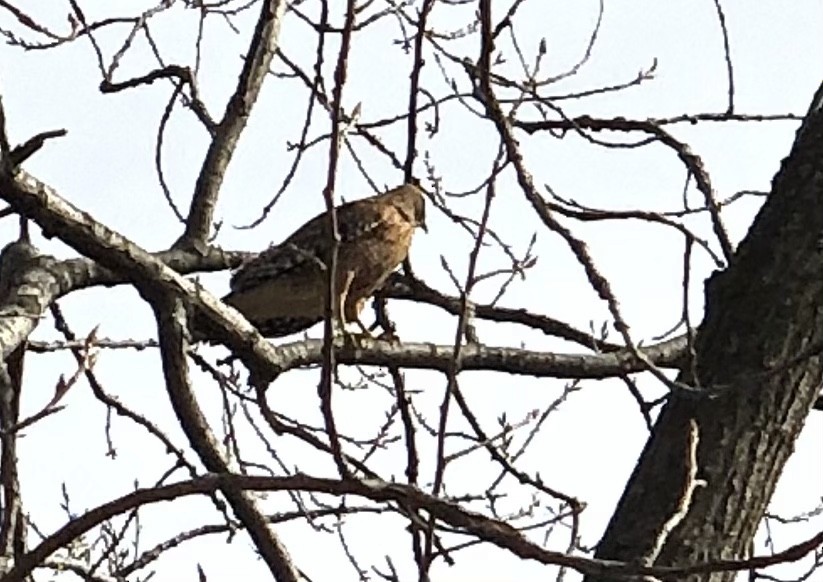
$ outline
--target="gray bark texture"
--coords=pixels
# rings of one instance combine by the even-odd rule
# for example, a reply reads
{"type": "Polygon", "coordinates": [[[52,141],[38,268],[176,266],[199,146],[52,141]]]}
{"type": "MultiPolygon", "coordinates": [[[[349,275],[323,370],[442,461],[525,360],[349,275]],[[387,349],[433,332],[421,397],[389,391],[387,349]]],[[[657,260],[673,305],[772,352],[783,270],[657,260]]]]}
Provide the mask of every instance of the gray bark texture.
{"type": "MultiPolygon", "coordinates": [[[[779,477],[821,387],[821,349],[823,345],[823,90],[821,86],[791,150],[773,181],[771,193],[727,269],[712,276],[706,284],[706,313],[694,343],[694,361],[681,372],[680,381],[704,388],[717,396],[696,397],[674,393],[664,407],[597,550],[597,557],[663,566],[681,566],[711,560],[747,557],[752,541],[779,477]],[[693,419],[697,428],[697,477],[707,483],[694,491],[682,521],[667,534],[665,525],[682,508],[688,480],[689,426],[693,419]]],[[[727,572],[674,578],[691,582],[723,582],[733,580],[737,573],[727,572]]],[[[588,576],[585,582],[604,582],[607,578],[588,576]]]]}

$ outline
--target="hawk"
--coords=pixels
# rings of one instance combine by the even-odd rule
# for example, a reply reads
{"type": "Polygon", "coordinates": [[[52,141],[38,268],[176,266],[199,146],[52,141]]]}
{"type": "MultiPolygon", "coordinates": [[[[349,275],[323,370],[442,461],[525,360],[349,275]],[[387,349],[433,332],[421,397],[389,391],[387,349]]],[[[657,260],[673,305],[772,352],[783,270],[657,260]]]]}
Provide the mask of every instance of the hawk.
{"type": "MultiPolygon", "coordinates": [[[[230,282],[231,292],[222,299],[243,314],[266,337],[282,337],[303,331],[324,319],[328,280],[327,271],[332,245],[332,236],[327,212],[323,212],[307,222],[280,244],[274,245],[241,265],[233,275],[230,282]]],[[[367,299],[382,286],[389,274],[407,257],[413,235],[417,227],[425,229],[425,201],[422,191],[414,185],[406,184],[382,194],[340,205],[336,209],[339,241],[335,273],[336,307],[341,317],[341,324],[354,322],[364,329],[359,317],[367,299]]],[[[195,319],[193,338],[198,339],[209,327],[202,316],[195,319]]]]}

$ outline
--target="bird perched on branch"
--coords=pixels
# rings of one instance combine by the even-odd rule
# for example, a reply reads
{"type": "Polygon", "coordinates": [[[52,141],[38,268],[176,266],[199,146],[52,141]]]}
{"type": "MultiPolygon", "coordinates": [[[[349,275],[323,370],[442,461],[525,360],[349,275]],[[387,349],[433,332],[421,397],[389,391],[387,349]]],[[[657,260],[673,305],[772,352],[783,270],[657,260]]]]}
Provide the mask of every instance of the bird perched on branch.
{"type": "MultiPolygon", "coordinates": [[[[328,213],[323,212],[306,223],[280,244],[274,245],[241,265],[230,280],[231,292],[222,300],[237,309],[266,337],[281,337],[305,330],[324,319],[328,282],[327,270],[332,247],[332,234],[328,213]]],[[[379,195],[343,204],[336,208],[336,217],[340,241],[335,268],[336,312],[340,314],[342,326],[353,321],[365,330],[359,316],[367,299],[382,286],[388,276],[407,256],[415,229],[420,226],[425,230],[425,200],[421,190],[414,185],[406,184],[379,195]]],[[[209,323],[199,313],[193,326],[193,339],[211,336],[209,323]]]]}

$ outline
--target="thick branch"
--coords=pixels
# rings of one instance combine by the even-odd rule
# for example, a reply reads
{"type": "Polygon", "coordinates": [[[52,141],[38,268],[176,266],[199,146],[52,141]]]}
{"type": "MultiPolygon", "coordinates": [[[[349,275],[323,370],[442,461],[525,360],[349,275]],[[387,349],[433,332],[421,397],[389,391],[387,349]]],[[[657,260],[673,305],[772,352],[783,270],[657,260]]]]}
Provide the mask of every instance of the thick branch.
{"type": "MultiPolygon", "coordinates": [[[[18,472],[18,464],[17,431],[13,429],[19,423],[21,391],[26,347],[22,343],[2,359],[4,363],[0,367],[0,427],[3,431],[0,435],[0,485],[2,489],[3,508],[0,523],[0,555],[7,560],[16,560],[25,547],[25,528],[23,524],[23,511],[18,472]]],[[[18,299],[23,299],[26,281],[25,276],[27,268],[36,258],[36,249],[24,238],[6,246],[0,255],[0,305],[13,302],[18,299]]]]}
{"type": "MultiPolygon", "coordinates": [[[[461,349],[461,371],[484,370],[531,376],[580,379],[601,379],[646,371],[647,365],[625,350],[601,354],[560,354],[505,347],[466,344],[461,349]]],[[[423,343],[406,343],[358,338],[355,345],[341,339],[335,342],[336,361],[343,364],[385,366],[448,371],[454,357],[454,346],[423,343]]],[[[282,372],[302,366],[321,364],[322,360],[322,340],[304,340],[277,346],[277,366],[282,372]]],[[[686,348],[686,337],[681,337],[639,350],[659,367],[678,368],[686,348]]]]}
{"type": "Polygon", "coordinates": [[[271,377],[279,371],[270,364],[276,359],[272,346],[262,338],[252,326],[233,309],[227,306],[193,282],[186,279],[149,253],[120,234],[97,222],[87,213],[81,211],[60,197],[49,187],[22,170],[18,170],[14,179],[4,177],[0,183],[0,196],[44,229],[58,235],[61,240],[103,267],[119,274],[138,288],[148,283],[169,293],[184,296],[218,325],[225,334],[223,338],[232,350],[258,378],[271,377]]]}
{"type": "MultiPolygon", "coordinates": [[[[67,293],[95,285],[113,285],[127,282],[126,278],[107,269],[87,258],[64,260],[58,260],[51,256],[38,255],[18,266],[19,272],[14,273],[15,279],[0,299],[0,355],[4,359],[11,353],[31,334],[50,304],[67,293]]],[[[245,253],[227,252],[211,248],[204,254],[180,250],[164,251],[151,256],[180,273],[226,269],[238,265],[245,253]]],[[[0,261],[7,265],[5,250],[0,256],[0,261]]],[[[59,227],[59,222],[49,221],[50,228],[59,227]]]]}
{"type": "MultiPolygon", "coordinates": [[[[823,312],[823,111],[814,107],[798,133],[792,152],[773,181],[772,192],[727,270],[712,277],[706,289],[706,316],[696,339],[696,378],[683,377],[685,382],[724,390],[720,398],[697,401],[673,397],[665,406],[598,549],[598,557],[628,561],[642,560],[655,545],[663,526],[675,510],[686,478],[684,453],[689,423],[696,420],[701,437],[697,454],[700,476],[708,485],[696,492],[687,516],[668,537],[657,564],[684,565],[707,559],[744,557],[793,445],[819,392],[822,376],[823,312]]],[[[689,577],[688,581],[730,582],[732,574],[689,577]]],[[[589,577],[589,582],[605,578],[589,577]]]]}
{"type": "MultiPolygon", "coordinates": [[[[186,312],[179,298],[169,299],[163,291],[152,302],[158,325],[158,331],[163,369],[168,391],[173,408],[188,439],[206,469],[213,473],[223,474],[230,471],[229,465],[219,451],[219,445],[199,407],[190,382],[185,354],[185,340],[186,312]]],[[[275,578],[281,582],[298,582],[298,574],[285,548],[252,498],[242,489],[228,481],[221,484],[220,490],[225,495],[238,518],[245,527],[275,578]]]]}

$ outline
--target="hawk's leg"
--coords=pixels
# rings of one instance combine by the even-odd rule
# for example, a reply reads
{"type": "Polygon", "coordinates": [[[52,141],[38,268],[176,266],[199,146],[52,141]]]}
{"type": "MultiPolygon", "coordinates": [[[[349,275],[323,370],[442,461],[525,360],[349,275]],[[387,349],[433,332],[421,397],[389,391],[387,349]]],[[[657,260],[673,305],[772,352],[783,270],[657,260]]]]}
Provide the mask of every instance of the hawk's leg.
{"type": "Polygon", "coordinates": [[[352,286],[355,276],[355,271],[348,271],[340,279],[338,302],[336,306],[339,311],[339,327],[336,328],[338,336],[342,336],[344,340],[348,343],[356,344],[358,340],[364,337],[368,338],[372,337],[368,330],[359,318],[359,315],[365,303],[365,299],[357,297],[356,292],[352,294],[352,286]],[[346,329],[346,325],[352,323],[356,324],[360,330],[359,333],[353,333],[346,329]]]}
{"type": "Polygon", "coordinates": [[[353,297],[350,296],[345,306],[345,318],[348,323],[355,323],[358,327],[360,331],[359,336],[369,338],[373,338],[373,336],[368,328],[365,326],[360,318],[360,314],[362,311],[366,301],[366,298],[360,298],[355,301],[352,301],[353,297]]]}
{"type": "Polygon", "coordinates": [[[354,271],[347,271],[337,288],[338,294],[336,308],[333,317],[336,330],[336,335],[346,338],[350,335],[345,328],[346,320],[347,316],[346,303],[353,279],[355,275],[354,271]]]}

